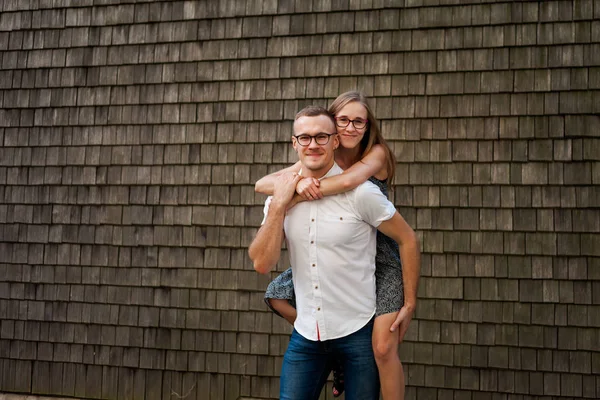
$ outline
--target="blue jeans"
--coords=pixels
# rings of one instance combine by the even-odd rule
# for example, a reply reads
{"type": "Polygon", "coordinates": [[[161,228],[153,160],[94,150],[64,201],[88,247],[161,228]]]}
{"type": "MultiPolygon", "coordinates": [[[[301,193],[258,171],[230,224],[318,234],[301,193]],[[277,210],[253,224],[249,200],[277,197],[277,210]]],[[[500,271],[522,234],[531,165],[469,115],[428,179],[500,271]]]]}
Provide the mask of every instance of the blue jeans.
{"type": "Polygon", "coordinates": [[[341,359],[344,370],[345,392],[345,400],[379,400],[379,378],[372,348],[372,339],[373,319],[367,325],[356,332],[345,337],[326,341],[311,341],[304,338],[294,329],[283,361],[280,385],[280,400],[317,400],[331,370],[335,359],[341,359]]]}

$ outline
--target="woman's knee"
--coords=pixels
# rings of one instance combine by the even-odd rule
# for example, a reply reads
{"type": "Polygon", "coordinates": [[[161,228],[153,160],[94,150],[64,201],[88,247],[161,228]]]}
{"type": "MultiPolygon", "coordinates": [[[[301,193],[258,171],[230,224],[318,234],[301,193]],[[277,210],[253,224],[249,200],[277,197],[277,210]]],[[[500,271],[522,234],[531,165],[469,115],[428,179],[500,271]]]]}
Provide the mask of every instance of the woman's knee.
{"type": "Polygon", "coordinates": [[[278,312],[285,311],[289,305],[288,301],[283,299],[279,299],[269,298],[267,300],[272,308],[278,312]]]}
{"type": "Polygon", "coordinates": [[[397,357],[397,341],[393,340],[392,335],[382,335],[374,337],[373,344],[373,350],[375,358],[378,362],[384,362],[397,357]]]}
{"type": "Polygon", "coordinates": [[[272,309],[274,310],[291,324],[293,325],[297,315],[297,311],[294,307],[290,305],[289,301],[284,299],[275,299],[271,298],[267,300],[272,309]]]}
{"type": "Polygon", "coordinates": [[[398,359],[398,332],[391,332],[389,329],[395,319],[396,315],[391,313],[382,315],[376,318],[373,333],[373,350],[375,358],[378,363],[385,362],[389,360],[393,360],[398,359]]]}

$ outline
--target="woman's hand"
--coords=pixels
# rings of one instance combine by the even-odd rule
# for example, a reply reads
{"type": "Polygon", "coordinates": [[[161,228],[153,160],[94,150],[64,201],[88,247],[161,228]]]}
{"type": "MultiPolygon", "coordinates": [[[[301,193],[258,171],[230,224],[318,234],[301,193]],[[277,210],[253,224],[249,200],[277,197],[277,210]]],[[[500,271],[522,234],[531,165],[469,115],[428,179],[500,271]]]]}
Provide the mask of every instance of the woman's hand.
{"type": "Polygon", "coordinates": [[[320,184],[320,181],[311,177],[307,177],[300,180],[297,184],[296,188],[296,192],[305,200],[309,201],[313,200],[322,199],[323,196],[319,188],[320,184]]]}

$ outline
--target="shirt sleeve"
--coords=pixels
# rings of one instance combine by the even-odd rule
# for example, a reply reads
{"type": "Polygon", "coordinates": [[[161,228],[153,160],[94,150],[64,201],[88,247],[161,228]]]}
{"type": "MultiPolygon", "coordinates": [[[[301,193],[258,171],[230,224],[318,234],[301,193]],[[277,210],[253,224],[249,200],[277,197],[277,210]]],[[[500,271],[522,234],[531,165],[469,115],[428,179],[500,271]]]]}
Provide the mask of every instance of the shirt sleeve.
{"type": "Polygon", "coordinates": [[[269,209],[272,198],[272,196],[270,196],[266,199],[263,211],[264,217],[263,215],[263,219],[261,223],[261,226],[265,224],[269,209]]]}
{"type": "Polygon", "coordinates": [[[377,186],[370,182],[365,182],[357,187],[355,190],[354,208],[362,220],[375,227],[378,227],[381,223],[390,219],[394,216],[396,209],[394,205],[384,196],[377,186]]]}

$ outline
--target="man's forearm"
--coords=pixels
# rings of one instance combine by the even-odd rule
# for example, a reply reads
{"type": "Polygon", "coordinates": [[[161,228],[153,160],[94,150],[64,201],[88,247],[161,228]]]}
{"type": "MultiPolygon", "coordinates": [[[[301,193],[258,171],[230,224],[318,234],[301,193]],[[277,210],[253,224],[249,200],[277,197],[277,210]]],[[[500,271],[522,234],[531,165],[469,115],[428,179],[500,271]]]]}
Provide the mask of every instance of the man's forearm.
{"type": "Polygon", "coordinates": [[[400,254],[402,262],[402,271],[404,290],[404,305],[413,308],[416,306],[417,298],[417,291],[420,272],[420,252],[417,239],[400,245],[400,254]]]}
{"type": "Polygon", "coordinates": [[[266,220],[262,227],[258,231],[256,236],[249,248],[248,253],[250,258],[253,262],[255,270],[260,273],[265,274],[271,271],[279,259],[281,251],[282,242],[284,238],[283,225],[285,214],[286,206],[280,204],[274,200],[270,205],[266,220]]]}

